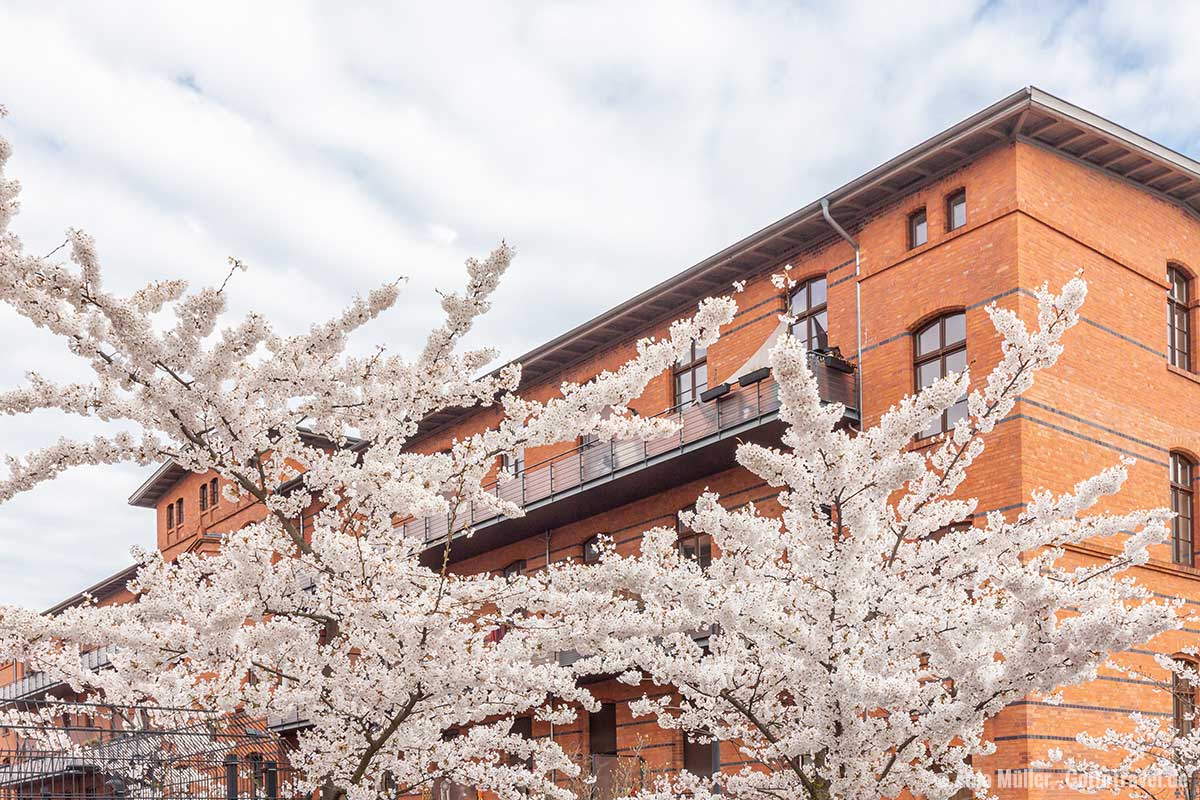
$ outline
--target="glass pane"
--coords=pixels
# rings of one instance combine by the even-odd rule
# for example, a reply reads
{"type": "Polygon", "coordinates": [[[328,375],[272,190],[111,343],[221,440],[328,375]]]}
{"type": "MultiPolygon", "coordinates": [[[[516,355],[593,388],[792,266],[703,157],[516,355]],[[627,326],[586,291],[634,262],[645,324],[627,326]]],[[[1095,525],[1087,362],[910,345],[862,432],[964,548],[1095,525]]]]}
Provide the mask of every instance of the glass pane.
{"type": "Polygon", "coordinates": [[[697,387],[696,391],[703,391],[707,386],[707,369],[706,364],[700,364],[693,370],[695,387],[697,387]]]}
{"type": "Polygon", "coordinates": [[[965,314],[961,313],[957,313],[946,317],[944,321],[945,329],[945,338],[944,345],[948,345],[966,340],[965,314]]]}
{"type": "Polygon", "coordinates": [[[922,365],[918,368],[918,386],[922,388],[928,386],[941,376],[941,366],[940,361],[936,360],[922,365]]]}
{"type": "Polygon", "coordinates": [[[959,194],[950,200],[949,215],[949,226],[952,231],[965,225],[967,220],[967,212],[965,194],[959,194]]]}
{"type": "Polygon", "coordinates": [[[939,418],[920,434],[920,438],[927,438],[942,433],[941,419],[939,418]]]}
{"type": "Polygon", "coordinates": [[[809,349],[822,349],[827,348],[828,344],[827,327],[827,312],[822,311],[810,319],[809,349]]]}
{"type": "Polygon", "coordinates": [[[916,247],[925,244],[927,240],[927,225],[925,213],[922,211],[912,217],[910,221],[911,229],[911,246],[916,247]]]}
{"type": "Polygon", "coordinates": [[[919,356],[933,351],[940,347],[940,331],[938,323],[936,322],[919,333],[917,339],[916,352],[919,356]]]}
{"type": "Polygon", "coordinates": [[[706,347],[697,344],[693,346],[693,361],[706,357],[706,347]]]}
{"type": "Polygon", "coordinates": [[[956,402],[947,412],[947,428],[952,427],[958,421],[967,417],[968,409],[966,399],[956,402]]]}
{"type": "Polygon", "coordinates": [[[826,278],[819,278],[810,282],[809,287],[810,303],[810,307],[813,307],[825,304],[827,300],[827,285],[826,278]]]}
{"type": "Polygon", "coordinates": [[[961,350],[945,355],[946,372],[962,372],[966,366],[966,350],[961,350]]]}

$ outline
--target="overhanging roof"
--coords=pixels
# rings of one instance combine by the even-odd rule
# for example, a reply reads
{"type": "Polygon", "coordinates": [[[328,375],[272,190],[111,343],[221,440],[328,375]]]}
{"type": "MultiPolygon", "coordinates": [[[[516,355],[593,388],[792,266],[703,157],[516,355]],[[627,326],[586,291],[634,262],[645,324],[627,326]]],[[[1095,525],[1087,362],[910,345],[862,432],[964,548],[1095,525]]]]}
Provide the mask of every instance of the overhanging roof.
{"type": "MultiPolygon", "coordinates": [[[[728,290],[733,282],[773,267],[836,236],[822,216],[821,199],[827,200],[836,219],[846,228],[858,226],[876,210],[960,167],[1001,143],[1019,140],[1053,151],[1134,184],[1200,217],[1200,163],[1035,87],[1025,87],[807,205],[623,303],[513,360],[523,367],[522,386],[541,381],[604,346],[620,341],[666,318],[682,313],[708,295],[728,290]]],[[[423,420],[421,433],[433,432],[467,413],[461,409],[447,409],[423,420]]]]}

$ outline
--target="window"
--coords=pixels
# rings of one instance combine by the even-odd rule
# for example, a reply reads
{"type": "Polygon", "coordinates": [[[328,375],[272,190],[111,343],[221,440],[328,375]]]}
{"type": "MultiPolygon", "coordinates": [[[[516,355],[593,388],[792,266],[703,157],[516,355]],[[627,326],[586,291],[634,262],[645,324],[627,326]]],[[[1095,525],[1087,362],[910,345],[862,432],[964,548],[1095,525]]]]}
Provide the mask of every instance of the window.
{"type": "Polygon", "coordinates": [[[706,743],[699,742],[685,733],[683,741],[683,768],[694,775],[705,778],[711,777],[719,771],[719,743],[710,738],[706,743]]]}
{"type": "Polygon", "coordinates": [[[1190,290],[1188,275],[1178,266],[1171,265],[1168,268],[1168,355],[1170,364],[1185,370],[1192,370],[1191,350],[1190,290]]]}
{"type": "MultiPolygon", "coordinates": [[[[1178,735],[1185,736],[1189,734],[1196,725],[1196,687],[1184,676],[1173,670],[1172,675],[1172,699],[1174,727],[1178,735]]],[[[1195,670],[1196,666],[1193,662],[1183,659],[1175,659],[1175,666],[1195,670]]]]}
{"type": "Polygon", "coordinates": [[[918,247],[928,242],[928,236],[926,212],[923,208],[909,215],[908,229],[909,227],[909,249],[918,247]]]}
{"type": "Polygon", "coordinates": [[[184,520],[184,507],[182,497],[176,500],[176,507],[175,520],[177,525],[181,525],[184,520]]]}
{"type": "MultiPolygon", "coordinates": [[[[679,551],[682,557],[696,562],[702,569],[706,569],[711,565],[712,559],[711,537],[707,534],[693,531],[682,522],[681,515],[677,514],[676,519],[676,528],[679,535],[678,543],[679,551]]],[[[684,511],[694,511],[694,507],[690,507],[684,511]]]]}
{"type": "Polygon", "coordinates": [[[806,281],[796,287],[791,296],[789,313],[794,319],[791,328],[791,334],[802,342],[808,350],[823,350],[828,347],[827,324],[827,281],[825,276],[806,281]]]}
{"type": "Polygon", "coordinates": [[[174,528],[175,526],[174,510],[175,506],[173,502],[166,507],[167,516],[167,520],[166,524],[168,529],[174,528]]]}
{"type": "Polygon", "coordinates": [[[218,504],[219,493],[218,495],[218,479],[214,477],[210,480],[209,489],[210,503],[212,507],[216,507],[218,504]]]}
{"type": "Polygon", "coordinates": [[[208,484],[205,483],[200,486],[199,501],[199,507],[201,512],[208,510],[208,484]]]}
{"type": "Polygon", "coordinates": [[[965,226],[967,221],[967,215],[966,194],[965,190],[959,190],[949,195],[947,199],[946,216],[947,230],[952,231],[965,226]]]}
{"type": "Polygon", "coordinates": [[[1194,565],[1194,490],[1195,464],[1183,454],[1173,452],[1170,456],[1170,480],[1171,508],[1177,515],[1172,521],[1172,560],[1177,564],[1194,565]]]}
{"type": "Polygon", "coordinates": [[[502,572],[503,577],[507,580],[511,580],[521,575],[525,572],[526,564],[525,560],[517,560],[505,567],[502,572]]]}
{"type": "Polygon", "coordinates": [[[589,714],[589,754],[594,755],[617,755],[616,726],[616,703],[602,703],[600,709],[596,712],[589,714]]]}
{"type": "Polygon", "coordinates": [[[514,477],[524,471],[525,463],[525,458],[524,449],[520,448],[515,454],[509,454],[507,453],[502,455],[502,464],[503,468],[510,471],[514,477]]]}
{"type": "MultiPolygon", "coordinates": [[[[915,355],[914,366],[917,391],[928,386],[938,379],[966,369],[966,332],[964,312],[956,312],[942,316],[920,329],[915,336],[915,355]]],[[[941,418],[920,434],[922,438],[936,435],[950,430],[955,422],[967,416],[967,403],[965,395],[942,414],[941,418]]]]}
{"type": "Polygon", "coordinates": [[[594,564],[599,562],[601,553],[600,544],[600,534],[596,534],[583,543],[583,559],[585,564],[594,564]]]}
{"type": "Polygon", "coordinates": [[[707,389],[707,377],[706,348],[697,345],[693,342],[687,355],[677,363],[674,369],[674,406],[677,407],[699,401],[700,394],[707,389]]]}

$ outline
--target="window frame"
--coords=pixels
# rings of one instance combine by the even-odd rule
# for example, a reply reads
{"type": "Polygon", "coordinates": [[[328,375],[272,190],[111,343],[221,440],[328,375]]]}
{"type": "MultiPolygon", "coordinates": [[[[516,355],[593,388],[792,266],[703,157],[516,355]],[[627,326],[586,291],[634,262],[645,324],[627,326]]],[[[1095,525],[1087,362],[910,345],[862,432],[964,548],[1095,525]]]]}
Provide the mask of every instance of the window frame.
{"type": "Polygon", "coordinates": [[[594,564],[599,563],[600,557],[600,550],[599,545],[601,534],[596,533],[583,542],[582,549],[582,559],[584,564],[594,564]]]}
{"type": "Polygon", "coordinates": [[[209,485],[207,481],[201,483],[199,491],[199,508],[201,513],[206,512],[209,507],[208,499],[209,491],[208,487],[209,485]]]}
{"type": "Polygon", "coordinates": [[[176,504],[175,522],[177,527],[181,526],[184,521],[184,505],[183,498],[181,497],[176,500],[175,506],[176,504]]]}
{"type": "Polygon", "coordinates": [[[678,409],[686,403],[690,405],[700,402],[700,394],[708,389],[707,354],[707,348],[698,348],[693,340],[689,349],[690,360],[684,364],[676,363],[672,369],[672,384],[673,400],[672,409],[678,409]],[[688,391],[692,394],[689,400],[682,399],[683,393],[681,389],[680,379],[686,376],[689,382],[688,391]],[[705,377],[702,383],[696,381],[696,373],[700,367],[704,367],[705,377]]]}
{"type": "Polygon", "coordinates": [[[923,206],[909,213],[907,219],[907,232],[909,249],[915,249],[928,243],[929,239],[928,220],[927,208],[923,206]],[[917,233],[918,217],[919,219],[919,224],[923,225],[923,239],[917,242],[917,233]]]}
{"type": "Polygon", "coordinates": [[[175,502],[173,501],[166,506],[166,527],[168,531],[173,530],[176,526],[174,514],[175,502]]]}
{"type": "Polygon", "coordinates": [[[524,448],[522,447],[517,455],[506,453],[501,454],[501,468],[509,470],[514,478],[519,477],[525,470],[526,462],[524,448]]]}
{"type": "Polygon", "coordinates": [[[828,350],[828,275],[822,274],[810,278],[798,284],[788,295],[788,314],[794,319],[789,327],[789,334],[803,342],[807,350],[828,350]],[[815,348],[811,346],[813,339],[813,323],[820,314],[825,314],[825,325],[820,338],[824,338],[824,343],[819,347],[815,348]],[[818,283],[824,283],[825,300],[815,306],[812,302],[812,287],[818,283]],[[805,299],[805,308],[798,314],[796,307],[796,300],[802,293],[805,299]],[[797,330],[801,325],[805,326],[803,335],[799,335],[797,330]]]}
{"type": "Polygon", "coordinates": [[[1172,563],[1188,566],[1195,566],[1195,482],[1197,466],[1195,461],[1185,453],[1172,451],[1169,460],[1169,478],[1171,509],[1177,513],[1171,523],[1172,563]]]}
{"type": "Polygon", "coordinates": [[[967,226],[969,219],[968,214],[969,210],[967,206],[967,194],[965,188],[960,188],[947,195],[945,204],[946,216],[946,231],[950,232],[964,228],[967,226]],[[961,224],[955,226],[953,212],[955,207],[960,201],[963,209],[963,219],[961,224]]]}
{"type": "Polygon", "coordinates": [[[720,742],[709,734],[703,734],[711,740],[706,744],[702,744],[685,731],[682,734],[682,768],[692,774],[702,778],[710,778],[720,772],[720,742]],[[703,761],[708,760],[704,771],[698,773],[687,768],[690,762],[703,761]],[[708,750],[707,759],[705,759],[704,749],[708,750]],[[695,749],[689,758],[689,752],[695,749]]]}
{"type": "Polygon", "coordinates": [[[677,538],[676,547],[681,557],[696,562],[702,571],[708,569],[712,562],[713,556],[712,540],[710,534],[695,531],[683,523],[681,516],[681,512],[694,512],[694,505],[683,509],[675,515],[677,538]],[[684,546],[689,542],[693,543],[694,558],[685,554],[684,546]],[[702,543],[707,543],[707,558],[701,555],[703,551],[702,543]]]}
{"type": "Polygon", "coordinates": [[[213,477],[209,482],[210,509],[218,507],[219,488],[218,477],[213,477]]]}
{"type": "Polygon", "coordinates": [[[505,566],[501,571],[501,577],[510,582],[515,578],[524,575],[526,568],[526,559],[517,559],[505,566]]]}
{"type": "Polygon", "coordinates": [[[1193,335],[1192,314],[1192,275],[1179,264],[1169,261],[1167,271],[1168,290],[1167,295],[1167,330],[1168,340],[1167,358],[1169,364],[1189,372],[1193,371],[1192,344],[1193,335]],[[1177,287],[1182,293],[1181,297],[1177,295],[1177,287]]]}
{"type": "MultiPolygon", "coordinates": [[[[1197,727],[1197,686],[1181,676],[1176,672],[1171,672],[1172,719],[1173,728],[1178,736],[1186,736],[1197,727]]],[[[1197,663],[1191,659],[1176,657],[1172,660],[1177,664],[1183,665],[1193,670],[1197,670],[1197,663]]]]}
{"type": "MultiPolygon", "coordinates": [[[[948,373],[946,361],[949,356],[962,352],[965,363],[967,356],[968,340],[965,309],[944,312],[920,325],[912,332],[913,350],[913,360],[912,364],[914,390],[918,392],[924,388],[920,375],[922,366],[939,361],[939,377],[945,377],[948,373]],[[963,338],[948,344],[946,340],[946,320],[959,316],[963,318],[963,338]],[[934,350],[921,354],[919,350],[921,336],[935,325],[939,328],[938,345],[934,350]]],[[[965,397],[941,413],[939,430],[930,433],[922,432],[918,438],[927,439],[947,433],[951,428],[949,421],[950,411],[961,403],[965,403],[965,397]]]]}

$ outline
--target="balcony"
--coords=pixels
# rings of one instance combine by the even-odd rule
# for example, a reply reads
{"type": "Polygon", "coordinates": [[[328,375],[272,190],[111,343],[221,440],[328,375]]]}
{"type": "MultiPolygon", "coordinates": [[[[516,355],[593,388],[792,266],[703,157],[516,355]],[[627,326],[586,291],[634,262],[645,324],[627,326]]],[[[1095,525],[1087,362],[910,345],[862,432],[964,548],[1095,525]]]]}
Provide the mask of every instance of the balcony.
{"type": "MultiPolygon", "coordinates": [[[[25,700],[67,684],[42,672],[31,672],[20,678],[0,687],[0,704],[21,700],[25,700]]],[[[81,662],[85,669],[96,670],[109,665],[109,649],[103,646],[81,655],[81,662]]]]}
{"type": "MultiPolygon", "coordinates": [[[[663,411],[679,424],[675,434],[649,441],[633,440],[588,443],[525,468],[511,479],[486,485],[484,489],[523,508],[526,516],[514,520],[473,505],[455,519],[450,561],[458,561],[539,532],[618,506],[732,466],[737,441],[777,443],[780,432],[778,387],[765,368],[741,376],[737,383],[720,385],[705,393],[706,401],[663,411]],[[468,527],[475,530],[470,538],[460,536],[468,527]]],[[[857,424],[857,376],[853,366],[834,356],[813,353],[809,356],[823,402],[844,404],[847,424],[857,424]]],[[[429,544],[426,555],[431,564],[440,558],[440,546],[452,532],[448,515],[408,521],[402,531],[429,544]]]]}

